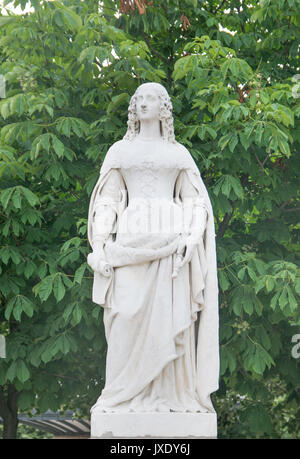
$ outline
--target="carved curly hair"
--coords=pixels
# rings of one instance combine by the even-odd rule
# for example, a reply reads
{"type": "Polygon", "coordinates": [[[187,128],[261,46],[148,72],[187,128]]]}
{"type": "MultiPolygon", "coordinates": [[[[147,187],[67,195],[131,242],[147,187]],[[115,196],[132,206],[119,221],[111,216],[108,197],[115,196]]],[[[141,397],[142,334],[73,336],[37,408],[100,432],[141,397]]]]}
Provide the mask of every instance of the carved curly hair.
{"type": "Polygon", "coordinates": [[[138,87],[134,94],[131,98],[130,103],[128,109],[128,119],[127,123],[128,127],[127,131],[124,137],[125,140],[133,140],[135,136],[139,133],[140,129],[140,122],[137,116],[137,112],[136,105],[137,97],[140,89],[146,85],[151,85],[156,92],[160,100],[160,110],[159,117],[161,134],[164,140],[169,142],[176,143],[174,132],[173,118],[172,111],[173,108],[172,103],[167,91],[161,84],[157,83],[144,83],[138,87]]]}

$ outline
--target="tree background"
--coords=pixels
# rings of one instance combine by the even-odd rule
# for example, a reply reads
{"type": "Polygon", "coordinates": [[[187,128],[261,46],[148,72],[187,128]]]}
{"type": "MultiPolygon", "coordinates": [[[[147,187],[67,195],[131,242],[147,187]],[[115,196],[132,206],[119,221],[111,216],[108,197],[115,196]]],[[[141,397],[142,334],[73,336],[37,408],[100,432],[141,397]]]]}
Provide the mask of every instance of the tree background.
{"type": "MultiPolygon", "coordinates": [[[[0,100],[0,333],[6,337],[7,359],[0,359],[0,416],[4,419],[3,438],[16,437],[18,412],[75,409],[78,416],[89,416],[89,409],[99,395],[104,382],[106,349],[101,308],[91,302],[92,273],[85,261],[89,250],[86,232],[89,198],[108,147],[125,134],[129,99],[138,85],[148,81],[160,81],[167,89],[173,101],[176,139],[187,147],[196,161],[211,198],[215,214],[220,295],[220,340],[221,362],[220,390],[212,397],[218,416],[219,438],[292,438],[300,435],[299,351],[292,355],[292,337],[300,333],[299,223],[300,133],[299,73],[300,0],[225,1],[169,0],[102,0],[74,0],[48,1],[31,0],[33,11],[20,15],[3,11],[0,21],[0,72],[6,79],[6,97],[0,100]]],[[[13,5],[25,8],[27,0],[14,0],[13,5]]]]}

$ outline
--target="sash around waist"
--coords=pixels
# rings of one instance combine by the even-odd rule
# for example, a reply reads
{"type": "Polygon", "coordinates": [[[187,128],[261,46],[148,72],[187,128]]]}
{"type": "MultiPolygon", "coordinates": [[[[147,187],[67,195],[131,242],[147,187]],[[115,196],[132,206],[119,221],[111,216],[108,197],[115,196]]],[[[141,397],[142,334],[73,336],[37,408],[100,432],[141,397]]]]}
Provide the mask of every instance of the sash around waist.
{"type": "Polygon", "coordinates": [[[126,240],[123,238],[122,243],[118,240],[114,241],[108,240],[104,248],[106,257],[109,263],[113,267],[121,267],[121,266],[138,264],[155,260],[169,256],[177,251],[178,244],[181,236],[175,234],[171,236],[167,234],[159,234],[150,237],[146,235],[143,234],[139,235],[127,235],[126,240]]]}

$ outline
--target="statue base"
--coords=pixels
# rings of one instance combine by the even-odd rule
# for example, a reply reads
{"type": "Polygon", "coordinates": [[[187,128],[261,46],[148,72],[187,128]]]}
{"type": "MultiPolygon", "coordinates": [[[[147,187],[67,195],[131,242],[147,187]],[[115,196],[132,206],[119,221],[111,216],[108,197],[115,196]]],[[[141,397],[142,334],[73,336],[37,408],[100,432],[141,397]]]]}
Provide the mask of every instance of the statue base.
{"type": "Polygon", "coordinates": [[[160,438],[164,439],[171,438],[182,438],[186,439],[201,438],[217,438],[217,417],[216,413],[149,413],[137,413],[133,412],[125,413],[106,413],[98,411],[94,409],[91,416],[91,438],[98,439],[111,439],[118,438],[127,439],[160,438]]]}

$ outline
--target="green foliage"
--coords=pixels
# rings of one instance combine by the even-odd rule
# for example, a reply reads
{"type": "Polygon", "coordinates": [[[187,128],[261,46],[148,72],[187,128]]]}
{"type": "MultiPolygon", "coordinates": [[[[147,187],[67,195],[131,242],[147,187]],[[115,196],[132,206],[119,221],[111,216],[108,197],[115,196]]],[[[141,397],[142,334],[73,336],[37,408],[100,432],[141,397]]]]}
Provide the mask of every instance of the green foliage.
{"type": "MultiPolygon", "coordinates": [[[[17,439],[53,439],[53,435],[44,431],[36,429],[30,426],[22,424],[18,425],[17,439]]],[[[3,432],[3,427],[0,423],[0,437],[3,432]]]]}
{"type": "MultiPolygon", "coordinates": [[[[32,14],[0,16],[0,72],[6,78],[6,98],[0,101],[0,328],[7,341],[7,359],[0,360],[0,387],[8,397],[8,386],[13,385],[19,393],[19,409],[23,411],[72,408],[87,414],[103,386],[106,351],[101,309],[91,303],[92,273],[86,262],[88,251],[86,223],[90,193],[97,179],[101,163],[110,145],[125,134],[129,98],[139,84],[148,81],[162,82],[170,93],[173,104],[177,140],[186,145],[198,165],[211,198],[216,220],[220,297],[221,378],[219,391],[214,396],[224,437],[293,437],[300,433],[296,422],[299,417],[299,362],[291,356],[291,337],[299,331],[299,190],[299,100],[295,97],[293,76],[299,72],[299,0],[253,1],[246,5],[236,0],[204,2],[189,0],[156,0],[146,6],[146,15],[137,11],[119,14],[119,1],[103,0],[100,12],[94,0],[35,1],[32,14]]],[[[26,1],[15,0],[15,4],[25,8],[26,1]]]]}

